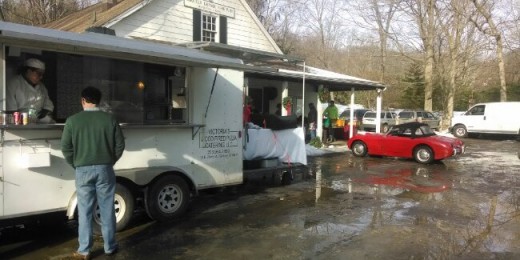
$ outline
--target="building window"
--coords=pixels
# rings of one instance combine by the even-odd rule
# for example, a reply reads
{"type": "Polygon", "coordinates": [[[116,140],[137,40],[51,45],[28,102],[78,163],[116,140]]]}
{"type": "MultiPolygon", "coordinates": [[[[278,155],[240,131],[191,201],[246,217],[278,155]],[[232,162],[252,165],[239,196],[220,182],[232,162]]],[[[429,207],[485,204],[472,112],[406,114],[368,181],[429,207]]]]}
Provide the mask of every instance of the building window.
{"type": "Polygon", "coordinates": [[[193,41],[196,42],[200,41],[213,42],[218,42],[223,44],[227,44],[227,17],[223,16],[215,16],[207,14],[203,14],[200,10],[193,10],[193,41]]]}
{"type": "Polygon", "coordinates": [[[211,42],[216,42],[217,28],[217,23],[218,17],[207,14],[202,14],[202,41],[211,42]]]}

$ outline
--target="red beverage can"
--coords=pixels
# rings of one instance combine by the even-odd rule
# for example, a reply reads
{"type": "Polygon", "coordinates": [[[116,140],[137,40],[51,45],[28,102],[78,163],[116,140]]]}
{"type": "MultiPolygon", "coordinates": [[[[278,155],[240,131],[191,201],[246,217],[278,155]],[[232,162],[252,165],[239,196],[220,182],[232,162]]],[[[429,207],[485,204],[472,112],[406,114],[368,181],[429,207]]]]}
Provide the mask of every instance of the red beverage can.
{"type": "Polygon", "coordinates": [[[15,112],[13,113],[14,119],[14,121],[15,125],[19,125],[21,123],[20,112],[15,112]]]}

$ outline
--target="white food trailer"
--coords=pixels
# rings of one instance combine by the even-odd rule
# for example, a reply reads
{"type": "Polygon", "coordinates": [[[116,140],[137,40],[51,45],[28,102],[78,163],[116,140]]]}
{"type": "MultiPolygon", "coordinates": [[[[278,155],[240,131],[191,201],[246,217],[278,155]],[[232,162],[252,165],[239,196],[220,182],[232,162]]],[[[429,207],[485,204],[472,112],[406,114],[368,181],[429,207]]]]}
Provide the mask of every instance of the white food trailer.
{"type": "Polygon", "coordinates": [[[79,34],[0,22],[0,98],[6,118],[1,126],[0,167],[0,223],[6,224],[51,213],[59,213],[72,219],[76,210],[74,171],[65,161],[61,152],[60,139],[66,118],[82,109],[79,100],[81,90],[88,85],[98,87],[103,93],[102,108],[115,114],[121,123],[125,137],[126,147],[122,157],[115,166],[117,177],[116,202],[117,227],[119,231],[129,223],[135,208],[142,206],[151,218],[159,221],[174,218],[184,212],[192,196],[197,195],[198,190],[242,184],[248,174],[266,174],[277,180],[287,179],[295,171],[304,171],[306,162],[301,153],[303,134],[302,129],[289,129],[281,132],[283,141],[296,140],[280,155],[273,156],[288,158],[271,165],[263,165],[244,171],[245,136],[253,138],[243,127],[244,71],[254,69],[239,60],[215,55],[196,50],[90,32],[79,34]],[[40,124],[14,125],[10,111],[5,111],[6,86],[25,60],[34,57],[46,62],[44,81],[55,106],[54,112],[55,124],[40,124]],[[287,151],[296,151],[298,159],[291,158],[287,151]]]}

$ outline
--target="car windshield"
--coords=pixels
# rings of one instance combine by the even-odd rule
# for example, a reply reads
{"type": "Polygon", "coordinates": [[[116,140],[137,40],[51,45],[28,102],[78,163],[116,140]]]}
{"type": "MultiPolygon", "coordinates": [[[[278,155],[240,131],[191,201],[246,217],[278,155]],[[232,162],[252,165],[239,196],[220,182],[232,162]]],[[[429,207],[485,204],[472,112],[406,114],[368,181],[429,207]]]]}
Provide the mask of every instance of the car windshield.
{"type": "Polygon", "coordinates": [[[350,110],[346,110],[342,112],[339,117],[342,118],[350,118],[350,110]]]}
{"type": "Polygon", "coordinates": [[[425,125],[424,125],[420,127],[415,131],[415,135],[433,135],[436,133],[429,127],[431,126],[425,125]],[[419,132],[420,130],[420,134],[418,134],[419,132]]]}
{"type": "Polygon", "coordinates": [[[430,136],[435,135],[435,132],[431,129],[429,125],[422,125],[418,127],[416,126],[408,126],[400,125],[398,126],[392,127],[388,133],[386,134],[391,135],[395,135],[400,136],[409,137],[416,136],[414,137],[430,136]]]}

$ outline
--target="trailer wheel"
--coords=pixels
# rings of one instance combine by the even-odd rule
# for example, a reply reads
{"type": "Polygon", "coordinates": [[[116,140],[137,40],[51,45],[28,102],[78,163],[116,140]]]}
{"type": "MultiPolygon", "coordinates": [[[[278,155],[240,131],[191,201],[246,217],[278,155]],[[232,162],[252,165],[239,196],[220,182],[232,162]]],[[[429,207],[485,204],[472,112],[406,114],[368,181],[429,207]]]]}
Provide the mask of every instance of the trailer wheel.
{"type": "Polygon", "coordinates": [[[293,179],[293,175],[291,171],[283,171],[282,175],[281,184],[284,185],[290,185],[292,182],[294,178],[293,179]]]}
{"type": "MultiPolygon", "coordinates": [[[[135,204],[134,197],[130,191],[127,187],[121,184],[117,183],[116,186],[114,201],[116,220],[116,230],[117,232],[121,231],[127,227],[131,220],[134,212],[135,204]]],[[[100,210],[98,205],[96,203],[96,206],[93,219],[95,223],[94,228],[94,232],[97,234],[101,234],[101,225],[100,210]]]]}
{"type": "Polygon", "coordinates": [[[166,221],[181,216],[186,211],[188,204],[190,195],[188,186],[185,180],[178,176],[174,175],[168,175],[160,178],[150,185],[146,198],[146,210],[150,218],[159,221],[166,221]]]}

